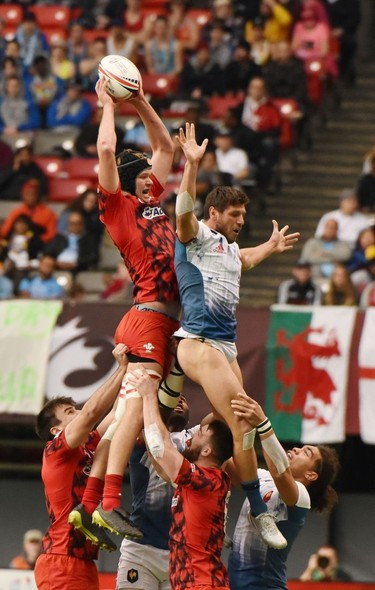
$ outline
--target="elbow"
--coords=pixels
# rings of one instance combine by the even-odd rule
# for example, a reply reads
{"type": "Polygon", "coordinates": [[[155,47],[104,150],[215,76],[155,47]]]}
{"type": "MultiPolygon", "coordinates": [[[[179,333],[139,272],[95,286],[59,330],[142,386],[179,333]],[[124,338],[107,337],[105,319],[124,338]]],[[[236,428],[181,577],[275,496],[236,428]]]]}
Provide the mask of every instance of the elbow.
{"type": "Polygon", "coordinates": [[[98,154],[99,154],[103,156],[113,156],[115,155],[115,151],[113,147],[108,141],[104,140],[98,140],[97,145],[98,154]]]}

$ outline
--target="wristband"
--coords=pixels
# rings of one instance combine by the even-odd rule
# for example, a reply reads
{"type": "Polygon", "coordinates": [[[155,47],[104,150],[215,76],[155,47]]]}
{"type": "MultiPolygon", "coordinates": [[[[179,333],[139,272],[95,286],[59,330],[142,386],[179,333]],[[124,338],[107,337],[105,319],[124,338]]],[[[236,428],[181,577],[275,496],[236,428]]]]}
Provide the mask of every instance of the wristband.
{"type": "Polygon", "coordinates": [[[257,426],[256,425],[256,429],[259,435],[263,435],[269,432],[272,428],[272,426],[270,420],[266,417],[264,421],[262,422],[257,426]]]}

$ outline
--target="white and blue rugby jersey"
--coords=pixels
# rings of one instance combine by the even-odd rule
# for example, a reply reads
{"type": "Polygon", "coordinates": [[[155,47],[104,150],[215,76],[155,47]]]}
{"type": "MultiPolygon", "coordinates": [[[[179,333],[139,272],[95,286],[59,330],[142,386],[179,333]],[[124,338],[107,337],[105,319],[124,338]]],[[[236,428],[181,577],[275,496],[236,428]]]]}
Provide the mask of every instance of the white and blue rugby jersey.
{"type": "Polygon", "coordinates": [[[190,333],[209,338],[234,342],[236,338],[236,322],[235,313],[239,300],[239,291],[241,272],[241,263],[239,247],[237,243],[229,244],[226,238],[200,221],[198,233],[195,239],[184,245],[177,239],[175,255],[175,265],[183,311],[182,327],[190,333]]]}
{"type": "Polygon", "coordinates": [[[267,505],[267,509],[275,518],[279,529],[289,543],[285,549],[278,550],[267,547],[260,537],[258,532],[248,517],[250,506],[247,498],[242,507],[235,529],[233,540],[233,547],[229,556],[228,571],[231,589],[240,590],[287,590],[287,577],[286,564],[288,555],[293,543],[303,526],[310,507],[310,498],[306,488],[301,483],[297,482],[299,489],[299,498],[296,506],[287,506],[280,497],[272,477],[268,470],[258,469],[258,475],[260,482],[260,493],[267,505]]]}

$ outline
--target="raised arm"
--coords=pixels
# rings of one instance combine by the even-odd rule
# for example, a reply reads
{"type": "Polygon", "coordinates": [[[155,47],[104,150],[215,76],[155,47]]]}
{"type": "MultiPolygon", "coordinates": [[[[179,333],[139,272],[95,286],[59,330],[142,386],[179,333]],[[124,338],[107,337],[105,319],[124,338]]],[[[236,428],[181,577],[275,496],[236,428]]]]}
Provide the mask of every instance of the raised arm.
{"type": "Polygon", "coordinates": [[[288,457],[277,438],[268,419],[266,417],[260,405],[250,397],[243,393],[238,393],[236,398],[232,400],[231,405],[236,416],[246,419],[252,428],[257,428],[257,431],[260,436],[263,454],[269,470],[274,480],[276,486],[283,501],[288,505],[292,506],[296,504],[299,496],[299,492],[297,484],[290,470],[288,457]]]}
{"type": "Polygon", "coordinates": [[[148,449],[153,459],[158,463],[165,474],[171,482],[174,482],[180,470],[183,461],[183,457],[180,453],[173,445],[171,441],[169,432],[161,419],[158,403],[156,383],[150,377],[143,366],[138,363],[137,367],[128,374],[128,379],[131,384],[136,387],[143,399],[144,434],[148,449]]]}
{"type": "Polygon", "coordinates": [[[249,248],[244,248],[240,250],[242,266],[242,270],[249,270],[260,263],[267,258],[276,253],[281,253],[292,249],[299,238],[300,234],[297,232],[290,234],[286,234],[289,228],[288,224],[279,230],[277,221],[272,220],[273,226],[273,231],[268,241],[255,247],[249,248]]]}
{"type": "Polygon", "coordinates": [[[170,172],[173,159],[174,147],[173,142],[167,129],[162,121],[156,112],[144,96],[143,89],[141,88],[139,95],[131,99],[131,103],[137,111],[147,132],[152,152],[151,160],[153,173],[159,182],[164,185],[170,172]]]}
{"type": "Polygon", "coordinates": [[[199,164],[205,152],[208,140],[204,140],[201,146],[196,143],[195,134],[195,128],[194,124],[186,123],[185,132],[181,127],[178,135],[176,138],[186,157],[186,161],[183,175],[176,201],[176,218],[177,234],[179,239],[182,243],[186,243],[196,237],[198,230],[198,221],[194,213],[194,205],[196,198],[196,181],[199,164]]]}
{"type": "MultiPolygon", "coordinates": [[[[90,432],[103,415],[109,410],[115,401],[119,392],[122,380],[126,372],[128,362],[126,353],[127,349],[126,345],[122,344],[118,344],[112,352],[118,362],[118,367],[111,377],[91,396],[77,416],[66,426],[65,431],[66,440],[70,448],[76,448],[85,442],[90,432]]],[[[104,419],[98,428],[100,434],[103,434],[107,425],[104,419]]]]}
{"type": "Polygon", "coordinates": [[[103,76],[97,81],[95,89],[98,97],[103,106],[102,118],[99,127],[97,142],[97,148],[99,160],[99,171],[98,175],[99,183],[105,190],[112,193],[117,191],[119,184],[119,177],[116,165],[115,155],[117,139],[115,131],[115,103],[111,97],[106,93],[106,86],[108,82],[103,76]]]}

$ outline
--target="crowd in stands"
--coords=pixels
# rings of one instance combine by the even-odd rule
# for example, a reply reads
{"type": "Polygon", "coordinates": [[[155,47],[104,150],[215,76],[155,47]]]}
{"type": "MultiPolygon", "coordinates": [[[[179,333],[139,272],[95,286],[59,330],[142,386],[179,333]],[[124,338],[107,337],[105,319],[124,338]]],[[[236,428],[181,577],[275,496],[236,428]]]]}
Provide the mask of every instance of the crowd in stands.
{"type": "MultiPolygon", "coordinates": [[[[141,71],[145,91],[172,133],[186,120],[195,123],[198,144],[207,136],[210,145],[199,169],[197,191],[197,214],[202,213],[206,192],[219,183],[235,185],[251,194],[266,195],[281,189],[280,159],[285,150],[310,150],[313,144],[312,121],[324,106],[328,91],[339,106],[341,85],[355,85],[356,34],[360,20],[359,2],[352,0],[157,0],[112,0],[47,2],[20,0],[0,6],[0,59],[3,66],[0,70],[0,201],[14,201],[14,208],[0,226],[0,297],[42,295],[41,284],[46,281],[45,297],[59,296],[49,282],[55,269],[75,276],[84,269],[98,269],[103,233],[96,204],[96,139],[102,111],[94,91],[98,65],[103,56],[114,52],[132,59],[141,71]],[[36,138],[42,131],[56,138],[52,148],[35,150],[36,138]],[[52,204],[65,201],[66,209],[57,215],[52,204]],[[68,134],[73,139],[68,149],[61,139],[68,134]],[[30,279],[40,284],[34,291],[30,286],[30,279]]],[[[280,285],[278,300],[289,303],[370,304],[375,298],[368,286],[374,279],[375,239],[370,217],[375,208],[375,149],[367,154],[357,188],[342,192],[338,209],[322,216],[315,236],[307,240],[288,285],[280,285]]],[[[125,145],[149,151],[144,129],[134,117],[130,102],[118,105],[117,149],[125,145]]],[[[164,197],[165,207],[173,218],[174,199],[184,165],[183,155],[177,149],[164,197]]],[[[106,277],[103,298],[112,297],[111,287],[128,283],[119,270],[111,280],[106,277]]]]}

